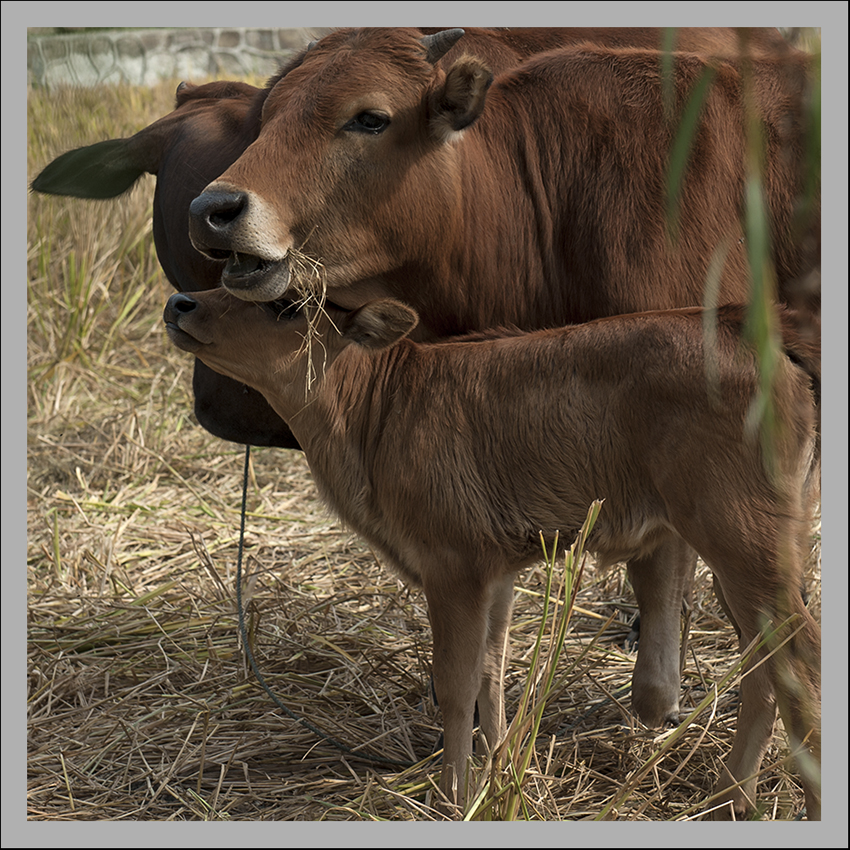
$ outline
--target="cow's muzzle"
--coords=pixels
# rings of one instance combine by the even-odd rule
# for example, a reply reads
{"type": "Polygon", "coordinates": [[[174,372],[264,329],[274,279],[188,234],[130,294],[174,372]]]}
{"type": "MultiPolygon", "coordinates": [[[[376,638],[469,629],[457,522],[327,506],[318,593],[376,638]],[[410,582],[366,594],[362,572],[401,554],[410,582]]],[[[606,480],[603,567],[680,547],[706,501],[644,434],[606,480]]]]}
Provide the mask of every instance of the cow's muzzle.
{"type": "Polygon", "coordinates": [[[224,287],[240,298],[253,301],[273,301],[283,296],[290,282],[289,265],[285,251],[281,252],[268,233],[271,228],[267,213],[262,204],[246,192],[217,190],[207,190],[190,204],[189,231],[192,242],[197,250],[214,260],[225,261],[221,280],[224,287]]]}
{"type": "Polygon", "coordinates": [[[244,224],[249,208],[249,196],[244,192],[206,191],[193,200],[189,209],[189,230],[192,241],[197,249],[213,259],[220,260],[227,259],[234,250],[234,242],[238,240],[240,230],[244,228],[244,224]]]}

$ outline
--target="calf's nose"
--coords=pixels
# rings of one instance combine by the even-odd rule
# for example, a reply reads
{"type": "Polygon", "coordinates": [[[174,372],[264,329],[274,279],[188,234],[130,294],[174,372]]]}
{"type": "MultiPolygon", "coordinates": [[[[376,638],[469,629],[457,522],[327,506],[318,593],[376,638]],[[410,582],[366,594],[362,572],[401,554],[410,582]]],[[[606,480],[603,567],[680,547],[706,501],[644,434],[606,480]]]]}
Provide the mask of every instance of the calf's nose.
{"type": "Polygon", "coordinates": [[[198,302],[188,294],[178,292],[169,297],[164,310],[164,321],[167,323],[176,321],[179,315],[189,313],[195,310],[198,306],[198,302]]]}
{"type": "Polygon", "coordinates": [[[226,255],[232,252],[232,233],[248,206],[248,195],[243,192],[213,191],[204,192],[192,201],[189,210],[189,230],[192,241],[197,249],[217,259],[224,259],[226,255]]]}

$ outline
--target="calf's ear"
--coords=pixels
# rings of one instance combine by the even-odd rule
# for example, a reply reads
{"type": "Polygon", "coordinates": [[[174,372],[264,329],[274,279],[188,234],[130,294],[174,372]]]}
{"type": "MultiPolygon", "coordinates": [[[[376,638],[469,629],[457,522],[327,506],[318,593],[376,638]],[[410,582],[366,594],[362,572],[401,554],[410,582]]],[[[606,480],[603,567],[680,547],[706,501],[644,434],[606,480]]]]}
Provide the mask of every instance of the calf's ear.
{"type": "Polygon", "coordinates": [[[448,71],[442,84],[432,93],[430,101],[431,113],[431,129],[436,138],[442,141],[450,141],[465,128],[478,119],[484,110],[486,93],[493,80],[493,75],[489,67],[480,59],[470,56],[464,56],[457,60],[448,71]]]}
{"type": "Polygon", "coordinates": [[[378,350],[389,347],[407,335],[418,324],[418,317],[415,311],[400,302],[389,299],[369,302],[346,316],[341,328],[341,333],[344,339],[371,350],[378,350]]]}

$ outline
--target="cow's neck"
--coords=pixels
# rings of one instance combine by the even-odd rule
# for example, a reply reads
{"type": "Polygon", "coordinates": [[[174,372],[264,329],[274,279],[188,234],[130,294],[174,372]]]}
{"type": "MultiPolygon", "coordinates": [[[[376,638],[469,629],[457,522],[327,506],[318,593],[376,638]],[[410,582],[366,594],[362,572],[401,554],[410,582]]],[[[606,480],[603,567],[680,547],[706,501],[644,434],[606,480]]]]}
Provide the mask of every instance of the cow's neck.
{"type": "Polygon", "coordinates": [[[453,178],[462,182],[458,205],[448,216],[451,225],[440,236],[441,243],[389,277],[394,296],[413,305],[419,311],[422,328],[418,338],[424,338],[426,328],[436,337],[505,325],[532,329],[582,320],[582,315],[567,310],[569,300],[563,297],[570,284],[563,253],[564,247],[557,235],[560,222],[553,204],[564,203],[556,175],[547,174],[545,163],[529,161],[534,154],[527,149],[528,142],[517,141],[509,156],[505,156],[503,139],[498,157],[489,148],[487,134],[470,132],[459,144],[457,167],[453,168],[453,178]],[[488,161],[487,173],[464,164],[475,157],[488,161]],[[539,173],[533,182],[522,175],[537,167],[539,173]]]}

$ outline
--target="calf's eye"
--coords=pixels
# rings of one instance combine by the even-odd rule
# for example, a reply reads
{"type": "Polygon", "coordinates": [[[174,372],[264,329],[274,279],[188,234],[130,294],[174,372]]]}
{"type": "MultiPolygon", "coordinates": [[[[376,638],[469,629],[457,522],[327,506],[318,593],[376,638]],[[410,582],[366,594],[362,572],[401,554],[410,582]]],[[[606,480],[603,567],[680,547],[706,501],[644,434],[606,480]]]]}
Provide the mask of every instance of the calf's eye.
{"type": "Polygon", "coordinates": [[[277,319],[292,319],[298,316],[300,311],[300,304],[286,299],[280,299],[270,302],[262,302],[262,307],[273,315],[277,319]]]}

